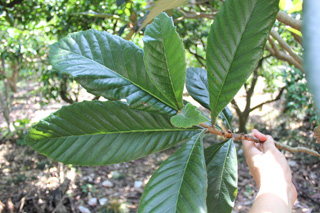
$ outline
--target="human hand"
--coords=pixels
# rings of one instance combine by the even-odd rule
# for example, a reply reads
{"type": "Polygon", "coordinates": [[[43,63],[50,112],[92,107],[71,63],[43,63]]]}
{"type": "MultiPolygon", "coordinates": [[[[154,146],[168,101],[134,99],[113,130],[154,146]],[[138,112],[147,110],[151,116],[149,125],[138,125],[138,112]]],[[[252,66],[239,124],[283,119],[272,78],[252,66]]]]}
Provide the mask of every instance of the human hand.
{"type": "Polygon", "coordinates": [[[295,187],[292,182],[292,177],[290,168],[286,159],[282,153],[275,147],[274,141],[272,137],[264,135],[257,130],[253,130],[251,135],[256,137],[264,143],[256,143],[249,141],[243,141],[243,148],[245,153],[245,157],[251,173],[259,189],[259,193],[272,193],[277,195],[284,199],[289,204],[293,205],[297,198],[297,193],[295,187]]]}

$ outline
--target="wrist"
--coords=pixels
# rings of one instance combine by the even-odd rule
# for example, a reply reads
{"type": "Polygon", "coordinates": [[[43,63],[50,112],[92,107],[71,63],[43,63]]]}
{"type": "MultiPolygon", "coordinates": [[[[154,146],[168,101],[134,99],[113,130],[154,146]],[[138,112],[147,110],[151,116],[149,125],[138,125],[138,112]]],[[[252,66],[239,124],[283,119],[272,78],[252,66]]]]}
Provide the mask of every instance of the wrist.
{"type": "Polygon", "coordinates": [[[288,183],[284,181],[275,181],[273,182],[267,182],[261,183],[261,186],[260,186],[258,195],[267,194],[271,194],[281,199],[289,206],[291,206],[293,202],[293,198],[292,194],[291,183],[288,183]]]}

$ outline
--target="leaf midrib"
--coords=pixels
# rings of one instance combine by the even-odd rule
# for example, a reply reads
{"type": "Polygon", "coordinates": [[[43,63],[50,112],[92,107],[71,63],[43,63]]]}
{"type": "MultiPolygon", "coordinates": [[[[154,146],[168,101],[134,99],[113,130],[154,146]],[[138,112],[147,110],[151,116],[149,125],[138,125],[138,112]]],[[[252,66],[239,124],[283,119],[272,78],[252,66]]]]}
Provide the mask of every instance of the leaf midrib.
{"type": "MultiPolygon", "coordinates": [[[[184,168],[183,172],[182,177],[178,191],[179,195],[180,195],[181,188],[182,186],[183,181],[184,183],[185,174],[187,166],[188,165],[194,149],[195,149],[197,142],[200,137],[202,137],[202,135],[205,130],[202,130],[202,132],[198,134],[189,155],[184,168]]],[[[175,208],[175,212],[177,212],[177,205],[179,200],[179,196],[178,195],[176,202],[175,208]]]]}
{"type": "MultiPolygon", "coordinates": [[[[161,40],[154,38],[150,36],[148,36],[152,39],[155,39],[161,43],[162,44],[162,48],[164,53],[163,56],[165,61],[166,67],[166,69],[165,69],[168,75],[168,77],[170,80],[171,91],[171,95],[173,95],[175,104],[176,104],[177,109],[180,109],[178,101],[176,96],[174,90],[172,79],[170,74],[168,62],[166,53],[166,46],[164,40],[166,39],[161,39],[161,40]]],[[[161,38],[164,38],[162,30],[163,29],[162,24],[162,22],[160,22],[159,27],[160,27],[160,31],[159,32],[161,36],[161,38]]],[[[155,86],[161,93],[161,94],[165,96],[167,94],[163,94],[163,93],[159,88],[155,82],[155,86]]],[[[153,81],[152,78],[151,80],[153,81]]]]}
{"type": "MultiPolygon", "coordinates": [[[[219,180],[219,202],[221,199],[221,195],[222,181],[222,177],[224,176],[223,174],[225,173],[226,161],[227,157],[228,157],[230,152],[230,148],[232,144],[232,141],[229,142],[228,150],[226,154],[226,157],[224,159],[222,170],[219,180]]],[[[220,202],[219,203],[220,205],[220,202]]]]}
{"type": "MultiPolygon", "coordinates": [[[[88,134],[75,135],[63,136],[51,137],[47,137],[39,139],[39,140],[46,139],[51,139],[64,138],[77,137],[92,136],[101,135],[118,134],[135,133],[139,133],[156,132],[175,132],[192,131],[201,131],[201,129],[154,129],[152,130],[148,130],[140,131],[142,130],[136,131],[138,130],[132,131],[128,131],[110,132],[103,132],[88,134]]],[[[30,136],[35,135],[40,136],[44,136],[41,134],[31,133],[30,136]]]]}
{"type": "MultiPolygon", "coordinates": [[[[89,60],[95,63],[104,68],[105,68],[109,71],[126,80],[135,86],[146,92],[150,95],[158,99],[162,102],[166,104],[174,109],[175,109],[175,107],[171,105],[172,104],[168,102],[163,100],[163,99],[157,96],[157,95],[152,93],[146,89],[138,85],[132,81],[121,75],[115,71],[98,62],[94,60],[84,56],[84,55],[74,52],[69,49],[62,48],[59,42],[59,48],[71,53],[75,55],[77,55],[89,60]]],[[[160,90],[159,92],[162,94],[160,90]]],[[[127,69],[126,70],[128,73],[127,69]]],[[[100,44],[99,45],[100,47],[100,44]]]]}
{"type": "Polygon", "coordinates": [[[257,1],[255,0],[254,7],[253,5],[252,9],[250,13],[250,17],[249,15],[247,21],[246,19],[246,24],[244,28],[242,29],[244,29],[241,34],[241,39],[240,37],[239,43],[236,48],[235,54],[233,54],[231,62],[230,61],[229,66],[227,72],[227,73],[224,79],[221,87],[220,88],[218,95],[218,100],[216,101],[212,111],[212,115],[218,114],[216,113],[216,109],[219,102],[220,97],[222,92],[223,86],[224,85],[227,78],[230,72],[230,69],[232,64],[235,59],[236,54],[237,56],[238,49],[243,38],[244,33],[247,28],[247,26],[249,22],[250,21],[257,3],[257,1]]]}

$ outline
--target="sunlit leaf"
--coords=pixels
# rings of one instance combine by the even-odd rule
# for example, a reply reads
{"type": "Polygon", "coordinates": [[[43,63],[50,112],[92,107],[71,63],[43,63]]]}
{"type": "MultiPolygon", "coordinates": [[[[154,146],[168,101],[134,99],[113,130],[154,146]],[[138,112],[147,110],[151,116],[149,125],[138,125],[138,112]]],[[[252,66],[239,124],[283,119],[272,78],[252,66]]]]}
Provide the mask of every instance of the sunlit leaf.
{"type": "Polygon", "coordinates": [[[301,37],[302,37],[302,33],[300,31],[290,27],[287,27],[286,29],[295,34],[301,37]]]}
{"type": "Polygon", "coordinates": [[[288,0],[280,0],[279,4],[279,8],[284,11],[286,7],[286,1],[288,0]]]}
{"type": "Polygon", "coordinates": [[[301,2],[303,1],[299,2],[296,4],[291,8],[287,11],[288,14],[296,12],[298,12],[302,11],[303,7],[302,6],[303,2],[301,2]]]}
{"type": "Polygon", "coordinates": [[[187,2],[189,0],[157,0],[152,7],[150,12],[147,16],[145,20],[143,22],[139,30],[139,31],[155,18],[157,16],[162,12],[166,10],[178,7],[187,2]]]}

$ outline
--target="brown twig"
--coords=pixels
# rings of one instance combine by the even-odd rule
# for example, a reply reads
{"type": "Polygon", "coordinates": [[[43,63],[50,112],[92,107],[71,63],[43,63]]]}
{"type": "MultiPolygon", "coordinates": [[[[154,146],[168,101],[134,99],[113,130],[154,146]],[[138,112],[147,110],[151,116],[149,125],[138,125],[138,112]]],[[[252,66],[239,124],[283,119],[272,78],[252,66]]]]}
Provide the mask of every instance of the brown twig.
{"type": "Polygon", "coordinates": [[[179,12],[184,16],[178,18],[174,20],[174,24],[175,23],[179,22],[185,19],[194,19],[203,18],[210,19],[214,19],[217,13],[218,12],[209,13],[193,12],[186,11],[182,9],[175,9],[179,12]]]}
{"type": "Polygon", "coordinates": [[[269,45],[266,45],[266,49],[273,55],[277,58],[281,60],[287,61],[289,63],[293,65],[297,68],[303,72],[304,72],[304,70],[301,63],[298,62],[292,57],[284,52],[279,50],[274,42],[270,37],[269,39],[269,43],[271,44],[271,48],[269,45]]]}
{"type": "Polygon", "coordinates": [[[279,11],[276,18],[277,18],[277,20],[285,24],[290,26],[295,29],[301,31],[302,27],[302,21],[300,20],[295,19],[286,13],[282,11],[279,11]]]}
{"type": "Polygon", "coordinates": [[[278,33],[278,32],[273,29],[272,29],[270,33],[272,36],[273,37],[277,40],[279,44],[284,50],[288,52],[290,56],[294,58],[299,64],[302,64],[303,62],[302,58],[295,53],[291,48],[281,37],[278,33]]]}
{"type": "Polygon", "coordinates": [[[280,149],[288,151],[292,153],[294,153],[303,152],[320,158],[320,154],[317,152],[313,150],[309,149],[305,147],[292,147],[288,146],[276,141],[274,141],[275,144],[278,149],[280,149]]]}
{"type": "MultiPolygon", "coordinates": [[[[235,140],[240,141],[244,140],[251,141],[257,143],[264,143],[255,137],[247,134],[239,134],[233,133],[230,131],[223,131],[212,127],[207,124],[203,123],[201,123],[200,126],[206,128],[208,132],[212,134],[221,136],[227,138],[232,138],[235,140]]],[[[275,144],[278,149],[280,149],[294,153],[303,152],[314,156],[320,158],[320,153],[317,152],[313,150],[309,149],[305,147],[291,147],[283,144],[276,141],[274,141],[275,144]]]]}
{"type": "Polygon", "coordinates": [[[232,139],[240,141],[245,140],[252,141],[256,143],[263,143],[260,140],[253,136],[246,134],[239,134],[233,133],[230,131],[223,131],[212,127],[204,123],[202,123],[199,125],[207,129],[207,131],[211,133],[212,134],[218,135],[227,138],[234,138],[232,139]]]}

